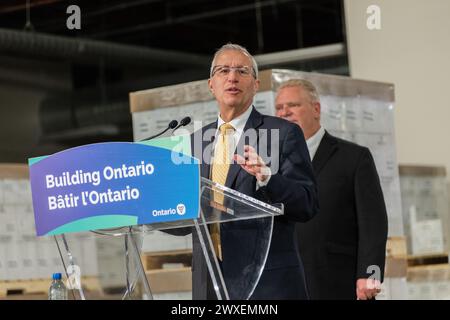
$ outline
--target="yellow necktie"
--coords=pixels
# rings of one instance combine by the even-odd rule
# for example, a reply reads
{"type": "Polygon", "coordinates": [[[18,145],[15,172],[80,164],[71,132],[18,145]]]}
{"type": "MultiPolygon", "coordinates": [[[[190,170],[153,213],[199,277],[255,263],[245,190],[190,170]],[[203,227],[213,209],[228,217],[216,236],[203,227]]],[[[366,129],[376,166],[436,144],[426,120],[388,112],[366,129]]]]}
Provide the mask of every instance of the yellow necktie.
{"type": "MultiPolygon", "coordinates": [[[[220,132],[215,146],[212,170],[212,181],[224,185],[226,181],[230,165],[234,151],[233,134],[235,129],[230,123],[224,123],[219,128],[220,132]]],[[[210,228],[212,240],[217,257],[222,260],[220,233],[220,223],[213,223],[210,228]]],[[[224,201],[224,196],[219,192],[213,192],[213,197],[214,201],[222,205],[224,201]]]]}

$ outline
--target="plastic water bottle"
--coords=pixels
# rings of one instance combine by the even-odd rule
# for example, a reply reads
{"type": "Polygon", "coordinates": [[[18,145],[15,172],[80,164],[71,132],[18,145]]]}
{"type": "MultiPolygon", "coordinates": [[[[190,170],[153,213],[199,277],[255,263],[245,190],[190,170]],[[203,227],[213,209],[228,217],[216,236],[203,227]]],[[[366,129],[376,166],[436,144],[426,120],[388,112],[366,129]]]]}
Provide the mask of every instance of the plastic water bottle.
{"type": "Polygon", "coordinates": [[[67,289],[62,280],[61,273],[54,273],[52,279],[53,279],[51,285],[49,289],[49,300],[67,300],[68,298],[67,289]]]}

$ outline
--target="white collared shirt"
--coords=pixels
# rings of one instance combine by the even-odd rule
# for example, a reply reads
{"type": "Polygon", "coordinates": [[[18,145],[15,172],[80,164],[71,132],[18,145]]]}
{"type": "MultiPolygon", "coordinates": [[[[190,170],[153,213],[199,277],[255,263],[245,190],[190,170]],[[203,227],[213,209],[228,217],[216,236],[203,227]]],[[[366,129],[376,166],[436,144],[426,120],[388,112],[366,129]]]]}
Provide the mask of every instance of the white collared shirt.
{"type": "MultiPolygon", "coordinates": [[[[235,130],[233,134],[234,146],[237,146],[244,130],[246,124],[248,120],[253,109],[253,105],[250,105],[244,113],[230,121],[229,124],[231,124],[235,130]]],[[[219,112],[217,126],[217,130],[215,135],[216,139],[219,133],[219,129],[222,124],[226,123],[221,117],[219,112]]],[[[267,185],[270,179],[271,175],[269,174],[268,178],[263,182],[257,181],[256,191],[259,188],[267,185]]]]}
{"type": "Polygon", "coordinates": [[[312,136],[308,139],[306,141],[310,156],[310,157],[312,161],[314,157],[322,139],[325,133],[325,129],[323,127],[319,127],[321,128],[312,136]]]}
{"type": "MultiPolygon", "coordinates": [[[[244,130],[244,128],[249,118],[252,111],[253,107],[251,104],[244,113],[230,121],[229,124],[231,124],[235,130],[233,134],[234,146],[237,146],[237,144],[244,130]]],[[[226,123],[221,117],[219,112],[217,125],[216,138],[219,133],[219,129],[222,124],[226,123]]]]}

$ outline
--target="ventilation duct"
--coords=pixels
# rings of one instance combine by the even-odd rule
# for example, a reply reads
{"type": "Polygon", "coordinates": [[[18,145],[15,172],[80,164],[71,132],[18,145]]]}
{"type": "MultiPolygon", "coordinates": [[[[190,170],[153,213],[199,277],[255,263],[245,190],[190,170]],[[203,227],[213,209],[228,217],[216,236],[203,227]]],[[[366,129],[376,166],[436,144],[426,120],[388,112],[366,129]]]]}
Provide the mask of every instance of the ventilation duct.
{"type": "Polygon", "coordinates": [[[4,51],[16,54],[39,56],[44,56],[50,58],[56,58],[67,59],[75,61],[91,61],[96,63],[100,60],[107,62],[119,63],[125,65],[134,65],[160,68],[169,66],[180,67],[199,67],[204,68],[208,66],[210,62],[210,57],[199,55],[166,50],[119,44],[102,41],[74,38],[69,38],[60,36],[31,32],[12,30],[0,28],[0,51],[4,51]]]}

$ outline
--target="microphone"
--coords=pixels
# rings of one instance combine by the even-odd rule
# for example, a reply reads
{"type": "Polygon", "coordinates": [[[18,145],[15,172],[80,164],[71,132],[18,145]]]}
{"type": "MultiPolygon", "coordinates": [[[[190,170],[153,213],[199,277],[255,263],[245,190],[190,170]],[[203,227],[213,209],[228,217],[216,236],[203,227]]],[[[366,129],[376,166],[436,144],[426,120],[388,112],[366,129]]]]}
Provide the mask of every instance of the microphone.
{"type": "Polygon", "coordinates": [[[184,117],[177,126],[173,129],[172,133],[174,132],[180,127],[188,125],[191,121],[191,119],[188,115],[187,117],[184,117]]]}
{"type": "Polygon", "coordinates": [[[166,129],[159,133],[144,139],[143,139],[139,141],[144,141],[153,139],[163,134],[168,130],[177,127],[178,123],[178,121],[176,120],[172,120],[168,125],[166,129]]]}

